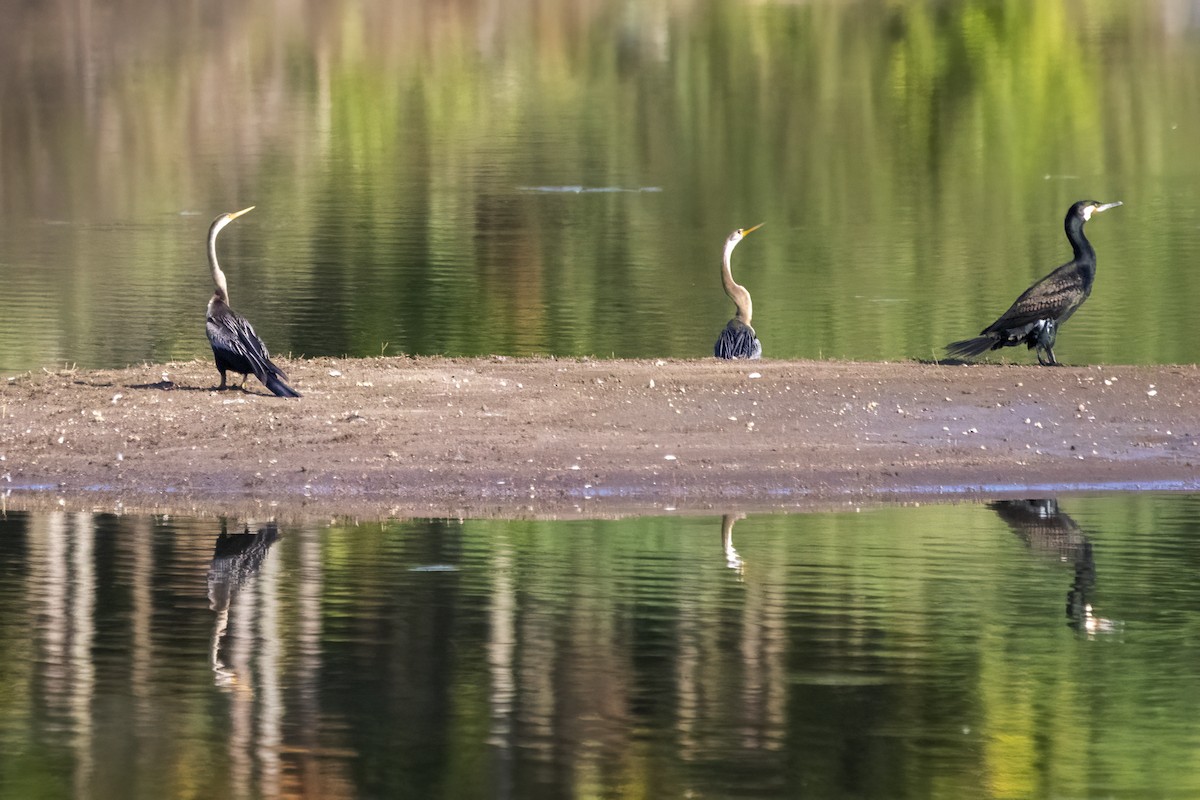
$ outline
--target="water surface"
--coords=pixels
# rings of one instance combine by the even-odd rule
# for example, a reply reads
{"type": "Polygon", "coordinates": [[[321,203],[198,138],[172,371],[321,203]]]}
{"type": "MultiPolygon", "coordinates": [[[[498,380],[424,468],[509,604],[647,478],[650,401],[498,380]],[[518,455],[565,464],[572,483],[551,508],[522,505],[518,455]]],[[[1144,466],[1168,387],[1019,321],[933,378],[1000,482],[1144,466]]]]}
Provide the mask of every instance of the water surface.
{"type": "Polygon", "coordinates": [[[1062,333],[1057,354],[1068,363],[1200,361],[1200,339],[1189,335],[1200,300],[1200,149],[1200,14],[1185,0],[972,0],[950,3],[692,1],[443,3],[344,2],[166,4],[126,0],[114,6],[18,4],[0,35],[0,219],[0,372],[73,364],[89,369],[208,355],[201,314],[211,290],[202,243],[216,213],[257,205],[222,234],[221,249],[233,299],[277,353],[316,355],[539,353],[628,357],[704,357],[732,311],[717,278],[721,243],[732,228],[767,222],[736,251],[735,272],[754,294],[757,327],[769,357],[932,358],[946,342],[973,334],[997,316],[1028,284],[1070,257],[1060,224],[1070,202],[1084,198],[1126,202],[1087,227],[1101,257],[1095,294],[1062,333]]]}
{"type": "Polygon", "coordinates": [[[1200,498],[1183,495],[1117,495],[819,514],[641,518],[616,521],[426,521],[290,526],[183,518],[8,513],[0,529],[0,797],[47,797],[758,797],[884,798],[1185,797],[1200,795],[1198,661],[1200,498]]]}

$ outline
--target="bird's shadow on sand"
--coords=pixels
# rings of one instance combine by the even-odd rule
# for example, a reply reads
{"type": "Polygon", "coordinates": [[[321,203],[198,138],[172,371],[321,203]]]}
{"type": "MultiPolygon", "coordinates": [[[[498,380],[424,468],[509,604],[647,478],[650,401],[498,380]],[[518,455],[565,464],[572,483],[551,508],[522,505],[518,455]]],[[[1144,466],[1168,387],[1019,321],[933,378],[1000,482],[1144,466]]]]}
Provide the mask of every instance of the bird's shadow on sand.
{"type": "Polygon", "coordinates": [[[943,366],[961,366],[974,364],[975,362],[958,359],[948,358],[944,359],[926,358],[919,358],[914,360],[914,362],[922,365],[943,366]]]}
{"type": "Polygon", "coordinates": [[[215,386],[210,387],[181,385],[170,381],[160,381],[155,383],[132,384],[124,384],[121,388],[130,389],[196,392],[241,394],[255,396],[273,397],[270,392],[257,392],[241,387],[229,387],[223,390],[215,386]]]}
{"type": "Polygon", "coordinates": [[[977,361],[951,358],[939,359],[923,359],[914,359],[915,363],[936,366],[970,366],[1011,367],[1040,366],[1049,368],[1077,366],[1060,361],[1052,365],[1039,365],[1036,361],[1028,364],[1002,361],[977,361]]]}

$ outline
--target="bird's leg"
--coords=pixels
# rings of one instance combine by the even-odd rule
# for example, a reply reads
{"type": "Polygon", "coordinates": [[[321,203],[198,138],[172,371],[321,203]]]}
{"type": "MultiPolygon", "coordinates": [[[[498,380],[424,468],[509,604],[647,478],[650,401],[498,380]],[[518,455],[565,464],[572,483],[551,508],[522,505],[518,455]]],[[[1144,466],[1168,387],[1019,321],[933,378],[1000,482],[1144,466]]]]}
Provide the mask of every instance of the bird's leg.
{"type": "Polygon", "coordinates": [[[245,384],[248,378],[248,374],[243,374],[240,386],[238,387],[244,392],[246,392],[245,384]]]}
{"type": "Polygon", "coordinates": [[[1052,366],[1057,364],[1053,351],[1053,346],[1056,340],[1057,330],[1056,322],[1052,319],[1041,320],[1035,343],[1039,364],[1046,366],[1052,366]],[[1048,361],[1043,359],[1043,350],[1048,356],[1048,361]]]}
{"type": "Polygon", "coordinates": [[[221,378],[220,384],[217,388],[218,391],[224,390],[227,388],[226,375],[226,370],[219,370],[221,378]]]}
{"type": "Polygon", "coordinates": [[[1049,358],[1049,364],[1055,366],[1059,365],[1053,352],[1053,347],[1056,341],[1057,333],[1057,323],[1053,320],[1047,321],[1047,332],[1045,345],[1049,358]]]}

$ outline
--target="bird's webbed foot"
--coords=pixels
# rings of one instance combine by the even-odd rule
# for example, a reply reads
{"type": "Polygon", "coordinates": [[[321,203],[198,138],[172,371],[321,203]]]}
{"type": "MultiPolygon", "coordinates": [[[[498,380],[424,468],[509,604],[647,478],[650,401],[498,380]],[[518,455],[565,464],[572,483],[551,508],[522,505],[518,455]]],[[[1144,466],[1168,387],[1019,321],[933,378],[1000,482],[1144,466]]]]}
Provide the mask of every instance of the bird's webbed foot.
{"type": "Polygon", "coordinates": [[[1062,366],[1055,358],[1052,348],[1046,348],[1047,357],[1043,359],[1041,348],[1038,351],[1038,360],[1040,365],[1045,366],[1062,366]]]}

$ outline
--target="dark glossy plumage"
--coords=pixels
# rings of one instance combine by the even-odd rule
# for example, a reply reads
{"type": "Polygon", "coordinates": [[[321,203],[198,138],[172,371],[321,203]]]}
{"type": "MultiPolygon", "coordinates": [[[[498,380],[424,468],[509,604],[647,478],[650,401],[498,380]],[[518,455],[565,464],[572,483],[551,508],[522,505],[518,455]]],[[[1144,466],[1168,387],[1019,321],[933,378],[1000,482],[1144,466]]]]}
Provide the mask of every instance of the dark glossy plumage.
{"type": "Polygon", "coordinates": [[[226,388],[226,371],[241,374],[244,380],[247,375],[254,374],[262,384],[276,395],[282,397],[297,397],[301,395],[286,383],[286,373],[271,361],[268,350],[249,322],[230,308],[224,301],[214,298],[209,305],[206,324],[207,335],[212,348],[217,368],[221,376],[220,390],[226,388]]]}
{"type": "Polygon", "coordinates": [[[249,322],[230,308],[226,278],[219,265],[216,254],[216,239],[220,231],[233,220],[253,209],[253,206],[237,212],[219,215],[210,226],[207,243],[209,264],[215,287],[214,293],[208,304],[206,319],[206,330],[221,379],[218,389],[227,389],[227,371],[243,375],[243,387],[247,376],[252,373],[274,394],[281,397],[301,397],[286,381],[286,374],[271,361],[268,350],[249,322]]]}
{"type": "Polygon", "coordinates": [[[762,346],[752,327],[735,318],[730,320],[724,328],[715,344],[714,355],[719,358],[728,359],[760,359],[762,351],[762,346]]]}
{"type": "Polygon", "coordinates": [[[960,358],[972,358],[990,350],[1023,344],[1036,351],[1039,362],[1044,365],[1057,365],[1053,350],[1058,330],[1078,309],[1091,293],[1096,269],[1096,254],[1083,233],[1083,226],[1093,214],[1121,205],[1120,201],[1107,204],[1090,201],[1078,201],[1068,211],[1063,225],[1074,252],[1073,259],[1059,267],[1025,291],[1000,318],[983,330],[980,336],[947,345],[947,355],[960,358]]]}

